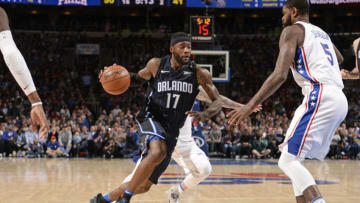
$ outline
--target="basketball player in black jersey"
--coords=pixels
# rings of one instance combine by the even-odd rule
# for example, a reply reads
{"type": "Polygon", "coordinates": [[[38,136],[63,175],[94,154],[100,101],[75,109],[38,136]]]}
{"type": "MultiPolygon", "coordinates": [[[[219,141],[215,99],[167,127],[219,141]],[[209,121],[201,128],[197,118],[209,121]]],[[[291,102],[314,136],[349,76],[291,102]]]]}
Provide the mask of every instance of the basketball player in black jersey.
{"type": "Polygon", "coordinates": [[[356,62],[355,63],[355,67],[351,72],[345,69],[343,69],[341,70],[341,74],[343,79],[360,79],[359,69],[360,63],[360,38],[356,38],[353,43],[353,47],[355,55],[356,62]]]}
{"type": "Polygon", "coordinates": [[[110,193],[103,196],[99,194],[89,201],[92,203],[105,203],[117,200],[120,203],[129,203],[132,195],[148,191],[152,184],[157,184],[158,178],[166,169],[171,159],[171,155],[176,144],[179,130],[183,125],[187,115],[195,117],[198,119],[205,120],[213,116],[221,110],[223,101],[220,96],[218,91],[212,82],[212,77],[208,71],[198,66],[190,60],[191,48],[191,43],[187,34],[183,33],[174,33],[171,38],[170,48],[171,56],[167,56],[163,58],[153,58],[147,63],[146,67],[140,70],[135,76],[138,79],[142,79],[148,81],[149,87],[146,108],[137,116],[137,120],[141,134],[146,136],[145,143],[145,148],[142,154],[141,161],[138,163],[130,180],[125,180],[121,186],[110,193]],[[195,99],[199,91],[198,87],[200,84],[212,101],[212,103],[204,112],[190,112],[195,99]]]}

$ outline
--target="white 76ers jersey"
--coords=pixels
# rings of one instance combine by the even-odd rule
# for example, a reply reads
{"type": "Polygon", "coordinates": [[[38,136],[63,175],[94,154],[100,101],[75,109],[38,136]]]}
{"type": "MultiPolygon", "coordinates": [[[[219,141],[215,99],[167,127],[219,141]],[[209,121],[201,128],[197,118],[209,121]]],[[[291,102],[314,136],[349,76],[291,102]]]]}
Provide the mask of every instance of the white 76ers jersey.
{"type": "Polygon", "coordinates": [[[331,85],[336,86],[342,89],[344,86],[342,80],[340,71],[339,66],[333,44],[329,36],[320,28],[316,26],[309,23],[301,22],[296,22],[296,24],[301,24],[305,29],[305,36],[303,46],[297,49],[293,64],[291,68],[294,78],[296,82],[302,89],[303,95],[306,95],[311,89],[312,85],[316,83],[326,85],[331,85]]]}

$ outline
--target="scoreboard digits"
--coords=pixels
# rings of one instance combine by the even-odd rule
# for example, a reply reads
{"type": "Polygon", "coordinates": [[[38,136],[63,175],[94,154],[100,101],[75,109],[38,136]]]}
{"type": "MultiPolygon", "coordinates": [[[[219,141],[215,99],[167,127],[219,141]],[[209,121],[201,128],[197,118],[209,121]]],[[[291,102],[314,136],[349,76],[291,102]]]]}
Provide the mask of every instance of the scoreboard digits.
{"type": "Polygon", "coordinates": [[[101,0],[101,4],[103,5],[112,6],[166,6],[165,0],[101,0]]]}
{"type": "Polygon", "coordinates": [[[214,23],[213,16],[191,16],[190,19],[190,28],[191,38],[193,42],[211,42],[213,41],[214,29],[214,23]]]}

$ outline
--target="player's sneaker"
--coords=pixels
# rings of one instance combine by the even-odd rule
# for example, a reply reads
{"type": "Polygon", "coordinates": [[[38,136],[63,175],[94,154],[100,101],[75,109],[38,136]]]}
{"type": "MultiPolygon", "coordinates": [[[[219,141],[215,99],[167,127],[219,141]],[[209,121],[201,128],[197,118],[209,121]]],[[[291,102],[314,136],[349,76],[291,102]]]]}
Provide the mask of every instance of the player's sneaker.
{"type": "Polygon", "coordinates": [[[169,202],[170,203],[180,203],[180,194],[178,190],[178,186],[176,185],[175,185],[172,187],[166,192],[168,196],[169,202]]]}
{"type": "Polygon", "coordinates": [[[98,196],[96,196],[90,200],[90,203],[109,203],[107,200],[106,201],[100,192],[99,194],[96,195],[98,196]]]}
{"type": "Polygon", "coordinates": [[[127,194],[128,193],[124,193],[124,195],[118,199],[115,203],[130,203],[130,200],[132,196],[127,194]]]}

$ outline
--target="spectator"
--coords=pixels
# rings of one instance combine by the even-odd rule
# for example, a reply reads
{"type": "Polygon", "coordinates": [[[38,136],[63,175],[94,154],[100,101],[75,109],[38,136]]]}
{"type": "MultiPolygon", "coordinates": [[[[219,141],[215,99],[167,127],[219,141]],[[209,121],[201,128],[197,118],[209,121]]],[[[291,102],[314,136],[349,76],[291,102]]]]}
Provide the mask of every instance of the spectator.
{"type": "Polygon", "coordinates": [[[55,158],[61,155],[62,155],[62,151],[61,151],[59,143],[56,140],[56,136],[52,135],[50,139],[52,139],[48,142],[47,147],[47,149],[46,154],[50,157],[55,158]]]}
{"type": "Polygon", "coordinates": [[[140,150],[139,143],[139,136],[136,131],[134,127],[131,127],[129,132],[127,133],[126,134],[126,140],[124,149],[123,154],[125,158],[131,158],[136,155],[139,154],[140,150]]]}
{"type": "Polygon", "coordinates": [[[65,156],[68,157],[71,150],[72,144],[72,135],[71,128],[68,124],[64,124],[62,127],[62,128],[59,133],[59,142],[60,148],[65,156]]]}
{"type": "Polygon", "coordinates": [[[11,156],[15,156],[16,154],[16,147],[17,149],[15,142],[16,142],[17,134],[17,128],[15,125],[11,125],[9,130],[5,130],[3,133],[2,137],[4,144],[4,149],[5,155],[6,157],[11,156]]]}
{"type": "Polygon", "coordinates": [[[258,134],[256,139],[254,141],[253,139],[252,148],[252,154],[256,156],[258,158],[266,157],[266,156],[272,152],[270,151],[272,150],[268,149],[268,142],[263,135],[259,134],[258,134]]]}
{"type": "Polygon", "coordinates": [[[240,149],[239,153],[240,157],[245,156],[247,156],[249,159],[251,156],[251,151],[252,147],[251,144],[252,140],[251,131],[249,128],[245,128],[247,129],[244,129],[244,132],[240,139],[240,149]]]}

